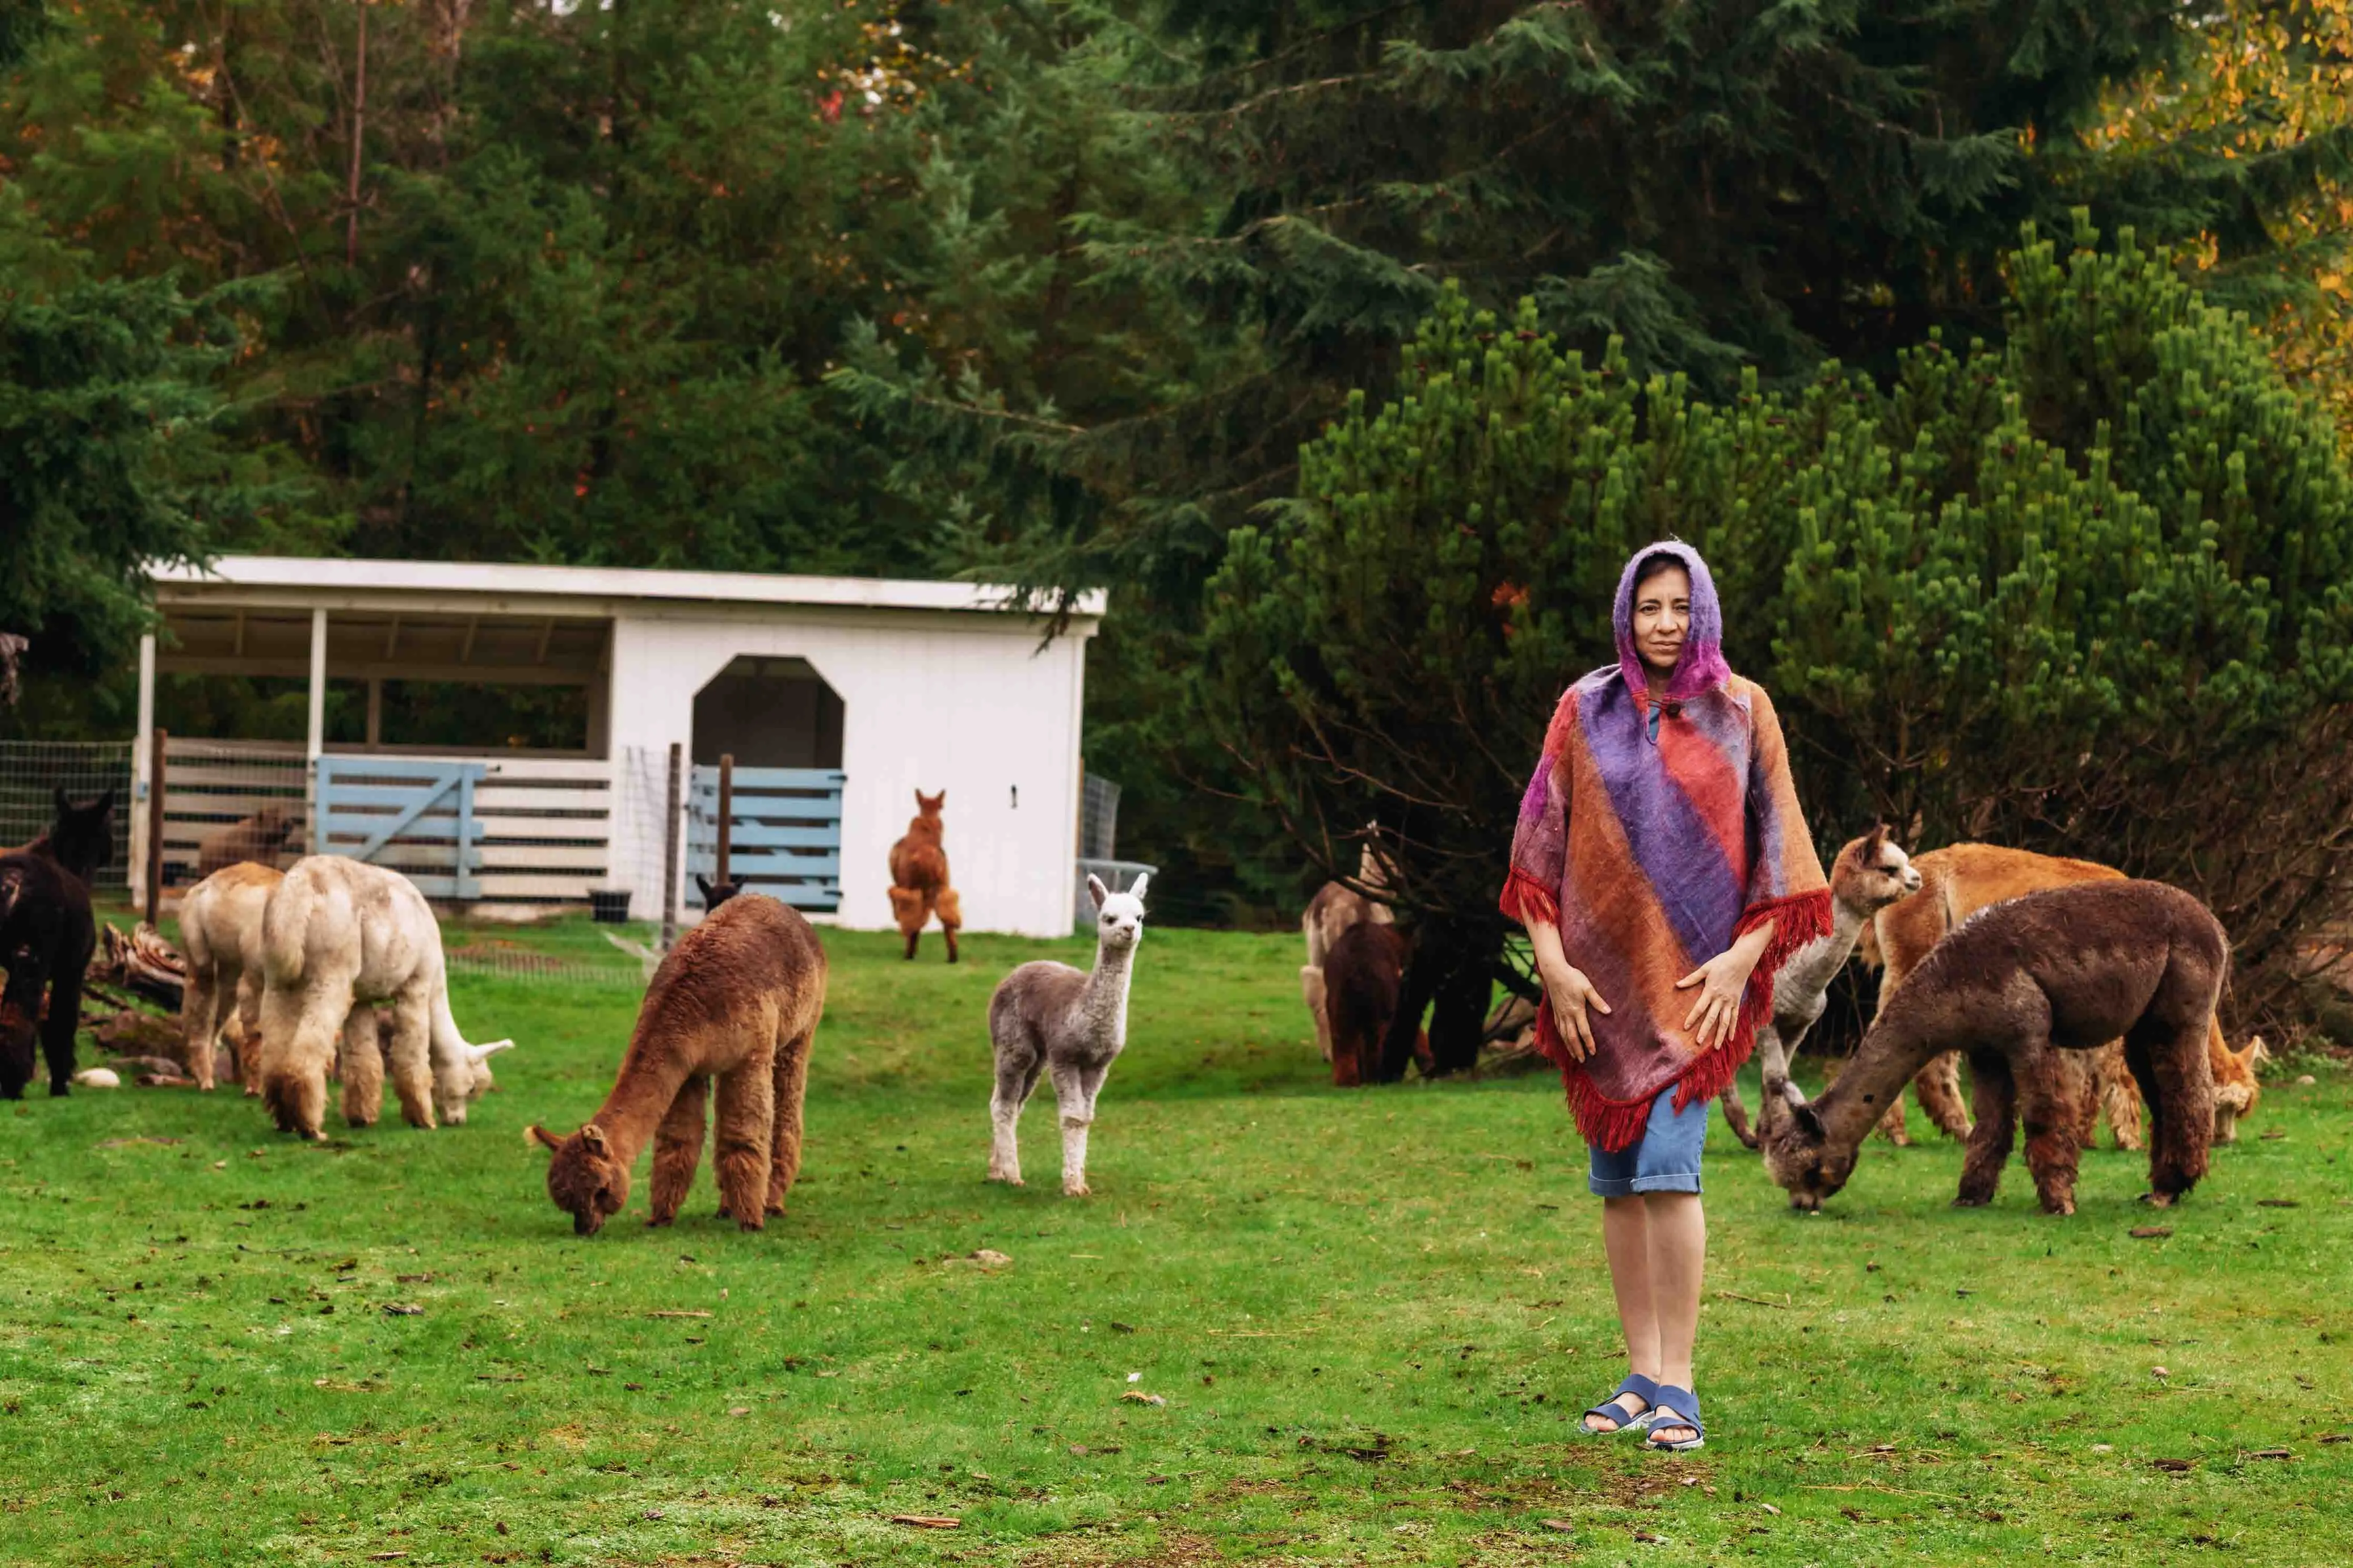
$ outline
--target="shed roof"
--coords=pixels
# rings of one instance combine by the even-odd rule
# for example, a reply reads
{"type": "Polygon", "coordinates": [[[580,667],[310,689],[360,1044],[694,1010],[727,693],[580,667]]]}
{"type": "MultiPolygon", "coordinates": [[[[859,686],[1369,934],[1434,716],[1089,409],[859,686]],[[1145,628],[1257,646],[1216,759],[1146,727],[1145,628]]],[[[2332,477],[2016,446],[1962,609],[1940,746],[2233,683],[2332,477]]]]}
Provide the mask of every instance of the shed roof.
{"type": "MultiPolygon", "coordinates": [[[[953,582],[509,563],[227,555],[204,567],[168,564],[153,572],[159,603],[203,602],[269,605],[388,604],[398,599],[451,608],[471,608],[485,600],[564,600],[752,606],[758,605],[1029,614],[1007,586],[953,582]]],[[[1090,623],[1106,613],[1106,595],[1095,589],[1078,595],[1071,609],[1074,619],[1090,623]]]]}

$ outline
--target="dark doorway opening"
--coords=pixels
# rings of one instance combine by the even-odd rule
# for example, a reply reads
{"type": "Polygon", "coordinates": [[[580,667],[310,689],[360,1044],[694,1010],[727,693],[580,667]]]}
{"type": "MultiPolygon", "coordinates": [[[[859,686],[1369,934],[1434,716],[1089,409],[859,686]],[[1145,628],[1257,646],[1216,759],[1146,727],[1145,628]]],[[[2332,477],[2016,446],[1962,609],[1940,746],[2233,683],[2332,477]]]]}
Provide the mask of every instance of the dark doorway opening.
{"type": "Polygon", "coordinates": [[[802,658],[738,656],[695,696],[692,719],[692,762],[699,765],[716,766],[723,753],[732,754],[737,766],[746,768],[838,768],[841,767],[844,703],[811,666],[802,658]]]}

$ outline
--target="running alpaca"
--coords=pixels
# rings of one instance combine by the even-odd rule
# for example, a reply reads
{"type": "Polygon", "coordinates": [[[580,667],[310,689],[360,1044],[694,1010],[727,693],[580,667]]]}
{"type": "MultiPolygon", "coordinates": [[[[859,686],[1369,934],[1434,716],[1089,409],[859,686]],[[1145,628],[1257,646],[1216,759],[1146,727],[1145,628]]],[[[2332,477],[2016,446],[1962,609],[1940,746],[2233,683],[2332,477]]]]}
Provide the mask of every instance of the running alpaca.
{"type": "MultiPolygon", "coordinates": [[[[1829,870],[1833,919],[1830,932],[1793,952],[1777,973],[1770,1019],[1757,1030],[1756,1054],[1768,1083],[1787,1078],[1788,1061],[1826,1006],[1826,989],[1847,961],[1875,914],[1920,888],[1920,876],[1902,848],[1888,839],[1884,824],[1842,847],[1829,870]]],[[[1727,1124],[1746,1147],[1757,1149],[1760,1142],[1740,1101],[1736,1081],[1726,1084],[1719,1101],[1727,1124]]]]}
{"type": "Polygon", "coordinates": [[[905,940],[905,959],[915,958],[920,934],[934,911],[942,924],[949,963],[958,962],[957,932],[961,924],[960,900],[949,882],[948,864],[943,844],[944,791],[929,798],[917,789],[918,815],[911,821],[906,835],[894,844],[888,858],[892,882],[890,896],[895,920],[905,940]]]}
{"type": "Polygon", "coordinates": [[[2213,1085],[2206,1041],[2229,963],[2228,939],[2211,911],[2190,895],[2158,882],[2116,880],[2083,883],[2033,894],[1986,909],[1947,935],[1888,1001],[1840,1079],[1810,1103],[1784,1078],[1768,1078],[1761,1121],[1767,1171],[1799,1210],[1816,1210],[1851,1178],[1862,1144],[1892,1096],[1939,1051],[1967,1051],[1976,1083],[1977,1124],[1970,1136],[1957,1205],[1974,1207],[1990,1202],[2011,1145],[2014,1116],[2023,1113],[2029,1165],[2046,1212],[2073,1214],[2080,1130],[2055,1068],[2059,1052],[2091,1052],[2121,1037],[2126,1063],[2154,1114],[2148,1202],[2168,1205],[2205,1174],[2213,1131],[2213,1085]]]}
{"type": "Polygon", "coordinates": [[[405,1120],[420,1128],[463,1123],[486,1058],[512,1041],[472,1046],[459,1034],[448,1004],[446,964],[438,921],[417,887],[398,873],[343,857],[316,855],[299,862],[270,896],[263,914],[261,952],[264,968],[259,1060],[264,1101],[280,1130],[322,1141],[328,1068],[343,1058],[345,1119],[354,1127],[371,1124],[381,1106],[369,1099],[372,1058],[353,1058],[364,1042],[373,1046],[373,1018],[364,1032],[353,1022],[354,1006],[387,1000],[395,1005],[389,1066],[405,1120]]]}
{"type": "Polygon", "coordinates": [[[628,1200],[632,1166],[650,1138],[654,1145],[649,1225],[664,1226],[674,1220],[691,1185],[705,1136],[705,1101],[715,1074],[717,1135],[713,1159],[722,1217],[733,1217],[743,1231],[759,1231],[769,1215],[781,1215],[800,1164],[803,1106],[810,1052],[825,1001],[828,960],[812,929],[801,915],[765,894],[739,893],[712,911],[664,958],[651,982],[615,1085],[592,1120],[566,1138],[533,1125],[526,1138],[554,1152],[546,1184],[555,1205],[573,1215],[575,1235],[591,1236],[628,1200]]]}
{"type": "Polygon", "coordinates": [[[1140,941],[1147,875],[1124,893],[1110,893],[1099,879],[1090,875],[1088,888],[1098,914],[1099,948],[1092,973],[1050,960],[1018,966],[996,989],[988,1011],[997,1076],[991,1104],[993,1141],[987,1178],[1022,1185],[1018,1146],[1018,1121],[1042,1069],[1051,1072],[1063,1136],[1063,1191],[1069,1196],[1088,1194],[1084,1171],[1088,1134],[1100,1087],[1124,1044],[1128,993],[1134,949],[1140,941]]]}

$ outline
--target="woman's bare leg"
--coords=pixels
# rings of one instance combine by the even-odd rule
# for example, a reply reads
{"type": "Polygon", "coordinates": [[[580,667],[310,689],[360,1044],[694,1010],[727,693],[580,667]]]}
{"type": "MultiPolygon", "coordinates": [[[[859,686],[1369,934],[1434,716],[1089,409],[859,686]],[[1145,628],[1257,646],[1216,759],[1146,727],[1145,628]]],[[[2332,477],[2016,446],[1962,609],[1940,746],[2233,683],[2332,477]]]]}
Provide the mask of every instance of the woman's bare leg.
{"type": "MultiPolygon", "coordinates": [[[[1652,1301],[1652,1255],[1650,1210],[1645,1196],[1604,1197],[1603,1220],[1605,1249],[1631,1373],[1656,1380],[1662,1364],[1659,1326],[1652,1301]]],[[[1615,1402],[1630,1415],[1640,1414],[1640,1397],[1627,1394],[1615,1402]]],[[[1613,1425],[1596,1425],[1599,1417],[1586,1419],[1590,1430],[1613,1431],[1613,1425]]]]}
{"type": "MultiPolygon", "coordinates": [[[[1701,1300],[1706,1234],[1702,1201],[1699,1194],[1660,1192],[1644,1194],[1641,1200],[1647,1212],[1648,1285],[1657,1356],[1656,1371],[1649,1372],[1662,1385],[1694,1389],[1694,1352],[1701,1300]]],[[[1686,1426],[1655,1426],[1652,1433],[1666,1441],[1681,1440],[1695,1435],[1686,1426]]]]}

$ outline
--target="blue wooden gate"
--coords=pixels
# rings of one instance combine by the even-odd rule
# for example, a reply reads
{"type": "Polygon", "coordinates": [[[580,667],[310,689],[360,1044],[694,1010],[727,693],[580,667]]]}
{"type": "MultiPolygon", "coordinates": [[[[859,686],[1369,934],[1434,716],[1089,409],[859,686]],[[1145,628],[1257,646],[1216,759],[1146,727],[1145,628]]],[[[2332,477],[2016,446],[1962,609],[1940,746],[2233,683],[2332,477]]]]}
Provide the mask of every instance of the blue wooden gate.
{"type": "Polygon", "coordinates": [[[480,874],[483,865],[482,826],[474,815],[475,790],[489,769],[479,762],[322,755],[318,761],[316,780],[320,852],[347,856],[402,872],[429,898],[469,901],[480,897],[480,874]]]}
{"type": "MultiPolygon", "coordinates": [[[[841,805],[846,775],[839,770],[737,767],[733,769],[730,846],[731,875],[737,884],[768,894],[795,908],[814,912],[835,912],[840,901],[841,805]]],[[[688,804],[686,903],[700,909],[702,898],[691,875],[713,876],[716,867],[718,768],[698,764],[693,768],[688,804]]]]}

